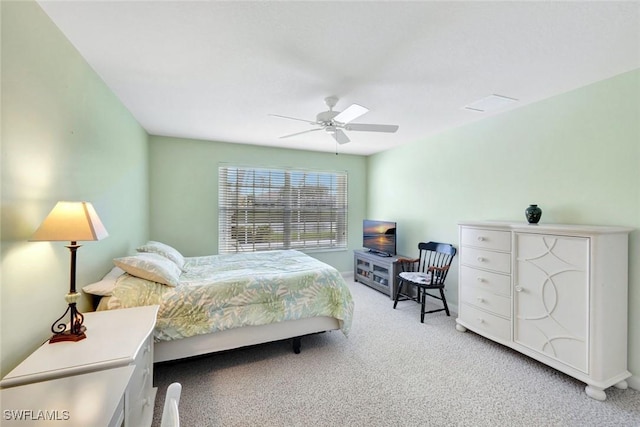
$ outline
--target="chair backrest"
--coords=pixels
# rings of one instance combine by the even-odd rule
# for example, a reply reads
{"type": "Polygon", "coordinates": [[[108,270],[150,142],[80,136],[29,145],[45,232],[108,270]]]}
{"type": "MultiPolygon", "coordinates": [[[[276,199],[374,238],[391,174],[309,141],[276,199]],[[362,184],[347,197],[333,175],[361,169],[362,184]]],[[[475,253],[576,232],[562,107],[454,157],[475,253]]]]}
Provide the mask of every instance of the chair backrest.
{"type": "Polygon", "coordinates": [[[161,421],[161,427],[179,427],[180,423],[179,418],[179,411],[178,407],[180,399],[181,391],[182,387],[180,383],[176,382],[170,384],[167,390],[164,405],[161,421]]]}
{"type": "Polygon", "coordinates": [[[435,242],[420,242],[418,248],[420,253],[417,267],[417,271],[424,272],[428,271],[430,267],[436,267],[440,269],[435,271],[433,275],[432,283],[444,283],[449,270],[449,268],[458,250],[450,244],[435,242]]]}

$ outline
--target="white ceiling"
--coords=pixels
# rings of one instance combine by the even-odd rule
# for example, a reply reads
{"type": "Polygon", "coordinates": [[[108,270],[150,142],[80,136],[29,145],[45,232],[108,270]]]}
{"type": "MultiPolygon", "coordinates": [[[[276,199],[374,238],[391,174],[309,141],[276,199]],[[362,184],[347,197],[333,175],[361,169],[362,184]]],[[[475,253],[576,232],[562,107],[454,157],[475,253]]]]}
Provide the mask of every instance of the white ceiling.
{"type": "Polygon", "coordinates": [[[640,1],[617,2],[495,2],[297,1],[85,1],[39,1],[40,5],[141,124],[151,134],[332,152],[369,155],[498,113],[481,113],[464,110],[465,105],[495,93],[520,100],[510,110],[640,67],[640,1]],[[268,116],[275,113],[314,121],[317,113],[326,110],[324,98],[333,94],[340,97],[336,111],[358,102],[371,110],[354,122],[400,125],[397,133],[348,132],[351,142],[338,147],[328,133],[316,132],[282,140],[278,137],[312,128],[307,123],[268,116]]]}

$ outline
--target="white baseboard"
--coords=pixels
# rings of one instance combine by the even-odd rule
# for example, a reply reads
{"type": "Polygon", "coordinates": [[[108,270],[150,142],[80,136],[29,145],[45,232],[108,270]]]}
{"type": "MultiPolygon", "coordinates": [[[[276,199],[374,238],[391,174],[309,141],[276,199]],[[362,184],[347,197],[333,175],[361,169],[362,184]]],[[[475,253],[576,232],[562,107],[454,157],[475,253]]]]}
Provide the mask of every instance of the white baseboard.
{"type": "Polygon", "coordinates": [[[636,375],[632,375],[631,377],[626,380],[629,387],[630,388],[640,391],[640,376],[636,375]]]}

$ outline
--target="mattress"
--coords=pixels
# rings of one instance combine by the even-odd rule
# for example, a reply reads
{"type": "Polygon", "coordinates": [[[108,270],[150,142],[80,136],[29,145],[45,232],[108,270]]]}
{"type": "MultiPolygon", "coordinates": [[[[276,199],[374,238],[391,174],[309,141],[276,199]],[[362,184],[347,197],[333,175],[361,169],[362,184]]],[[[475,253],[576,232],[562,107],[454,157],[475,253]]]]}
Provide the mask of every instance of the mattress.
{"type": "Polygon", "coordinates": [[[117,281],[111,297],[102,305],[109,309],[115,309],[155,304],[159,305],[155,334],[156,340],[173,340],[246,326],[256,326],[285,321],[324,316],[338,319],[341,331],[347,336],[351,326],[354,304],[349,290],[343,278],[336,269],[314,258],[295,250],[272,251],[217,255],[185,258],[185,262],[178,286],[173,287],[126,274],[122,275],[117,281]]]}

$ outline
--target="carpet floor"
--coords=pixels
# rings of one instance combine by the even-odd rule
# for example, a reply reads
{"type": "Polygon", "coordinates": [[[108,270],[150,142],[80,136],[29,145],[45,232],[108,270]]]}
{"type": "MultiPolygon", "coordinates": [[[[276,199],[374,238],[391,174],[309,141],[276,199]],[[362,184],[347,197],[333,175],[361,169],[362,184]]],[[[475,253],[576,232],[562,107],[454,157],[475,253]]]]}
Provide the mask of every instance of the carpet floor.
{"type": "Polygon", "coordinates": [[[401,302],[395,311],[388,296],[346,278],[356,303],[353,327],[348,337],[337,331],[302,338],[302,353],[293,354],[291,340],[266,344],[182,361],[162,363],[155,366],[154,383],[158,388],[153,425],[159,427],[166,387],[175,380],[183,385],[180,407],[181,425],[189,427],[210,426],[521,426],[640,426],[640,390],[608,388],[606,402],[597,401],[585,395],[583,383],[516,352],[471,332],[461,333],[455,330],[455,315],[448,317],[443,312],[428,314],[424,324],[419,323],[419,305],[411,301],[401,302]]]}

